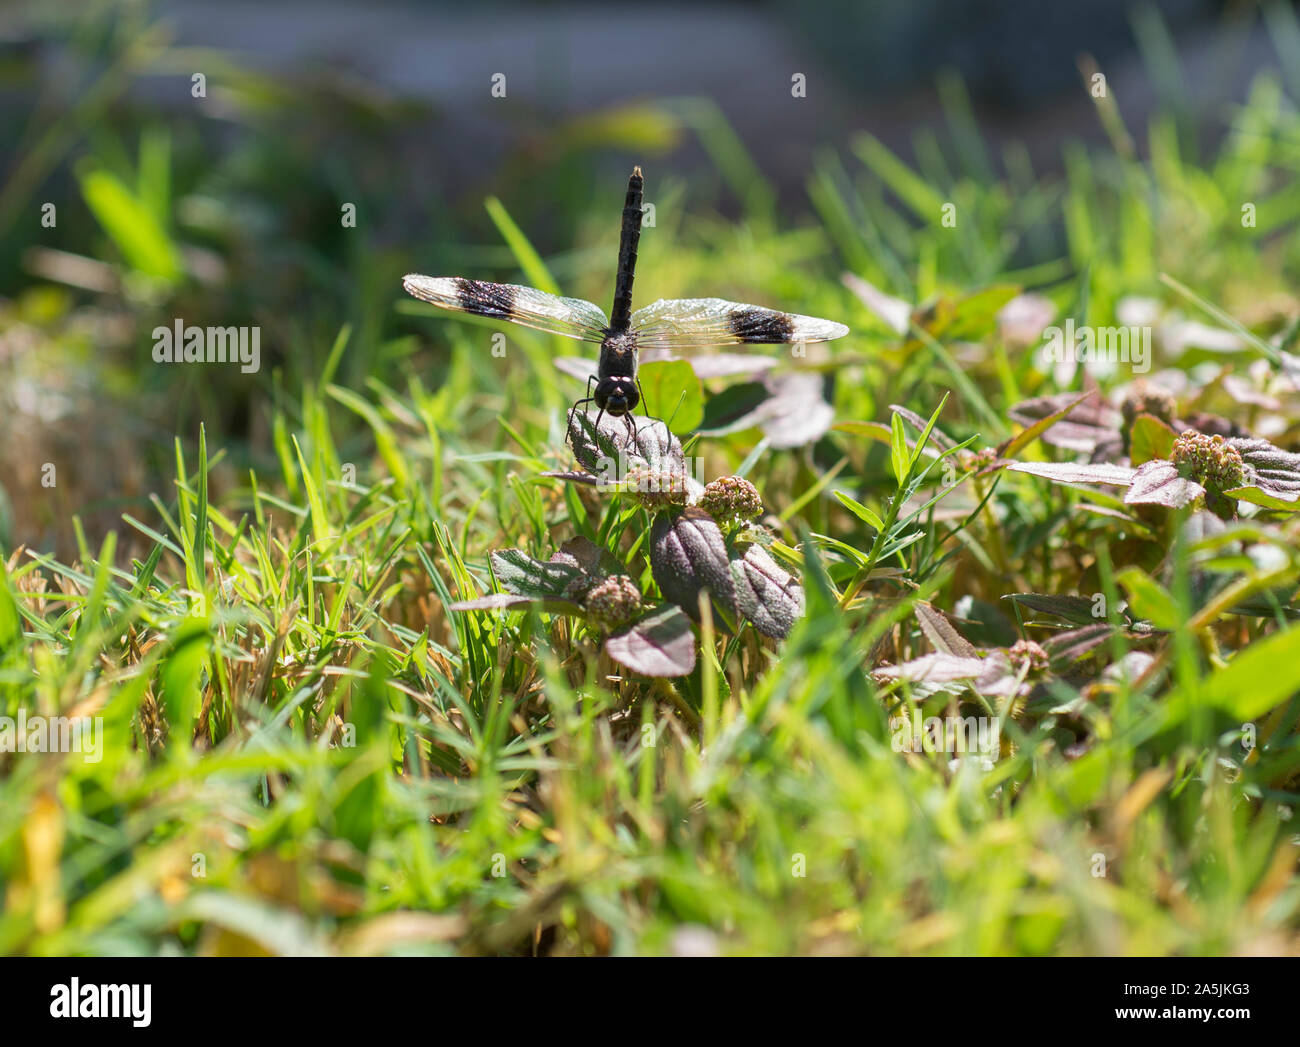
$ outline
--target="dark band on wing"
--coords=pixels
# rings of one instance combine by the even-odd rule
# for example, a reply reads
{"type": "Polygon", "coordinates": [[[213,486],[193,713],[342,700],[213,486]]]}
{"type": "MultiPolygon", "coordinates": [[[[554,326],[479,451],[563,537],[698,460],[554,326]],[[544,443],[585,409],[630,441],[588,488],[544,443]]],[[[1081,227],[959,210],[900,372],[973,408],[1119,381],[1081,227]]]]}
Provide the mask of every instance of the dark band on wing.
{"type": "Polygon", "coordinates": [[[756,308],[734,310],[728,317],[728,325],[731,332],[743,343],[760,344],[776,344],[789,342],[795,333],[795,324],[793,318],[781,312],[756,308]]]}
{"type": "Polygon", "coordinates": [[[514,317],[514,291],[507,285],[497,284],[460,278],[456,282],[457,296],[460,307],[465,312],[492,318],[509,319],[514,317]]]}

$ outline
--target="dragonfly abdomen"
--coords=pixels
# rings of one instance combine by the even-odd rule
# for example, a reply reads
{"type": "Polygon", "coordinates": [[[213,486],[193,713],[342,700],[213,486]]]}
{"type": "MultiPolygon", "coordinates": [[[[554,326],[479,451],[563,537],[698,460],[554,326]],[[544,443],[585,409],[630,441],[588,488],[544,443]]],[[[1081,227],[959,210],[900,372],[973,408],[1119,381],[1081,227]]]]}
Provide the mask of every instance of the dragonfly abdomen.
{"type": "Polygon", "coordinates": [[[641,169],[637,165],[630,176],[622,219],[619,260],[614,300],[611,312],[610,332],[618,334],[628,330],[631,320],[632,292],[642,218],[643,180],[641,169]]]}

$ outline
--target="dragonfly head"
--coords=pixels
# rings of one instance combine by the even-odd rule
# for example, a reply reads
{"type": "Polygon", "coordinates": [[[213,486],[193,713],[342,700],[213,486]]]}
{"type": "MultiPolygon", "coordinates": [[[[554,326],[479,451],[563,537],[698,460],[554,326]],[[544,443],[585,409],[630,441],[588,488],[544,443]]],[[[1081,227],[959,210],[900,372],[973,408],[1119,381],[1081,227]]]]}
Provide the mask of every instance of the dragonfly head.
{"type": "Polygon", "coordinates": [[[640,397],[634,378],[629,376],[613,376],[602,379],[597,385],[594,391],[594,399],[598,408],[613,416],[620,416],[632,412],[639,403],[640,397]]]}

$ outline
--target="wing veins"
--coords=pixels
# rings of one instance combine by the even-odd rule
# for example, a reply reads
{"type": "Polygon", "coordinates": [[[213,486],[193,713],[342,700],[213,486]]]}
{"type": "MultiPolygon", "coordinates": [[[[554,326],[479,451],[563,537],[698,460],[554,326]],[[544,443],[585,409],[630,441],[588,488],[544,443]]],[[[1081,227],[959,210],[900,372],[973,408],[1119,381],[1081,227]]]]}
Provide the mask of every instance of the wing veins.
{"type": "Polygon", "coordinates": [[[403,280],[404,289],[414,297],[444,309],[499,320],[585,342],[599,343],[605,338],[608,322],[602,310],[592,303],[579,299],[561,297],[520,285],[502,284],[457,277],[431,277],[410,273],[403,280]]]}
{"type": "Polygon", "coordinates": [[[632,330],[639,347],[671,350],[742,344],[784,344],[828,341],[849,333],[846,326],[832,321],[715,298],[660,300],[633,313],[632,330]]]}

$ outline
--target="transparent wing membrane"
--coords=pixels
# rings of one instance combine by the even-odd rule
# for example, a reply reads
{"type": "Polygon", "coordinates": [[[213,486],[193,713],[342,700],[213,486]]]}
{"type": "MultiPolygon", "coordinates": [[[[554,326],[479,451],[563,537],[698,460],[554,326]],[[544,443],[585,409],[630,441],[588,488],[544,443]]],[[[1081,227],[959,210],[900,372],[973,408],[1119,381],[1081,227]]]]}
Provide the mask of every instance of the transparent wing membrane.
{"type": "Polygon", "coordinates": [[[414,297],[449,310],[509,321],[520,325],[585,342],[601,343],[607,328],[607,319],[599,307],[584,300],[556,296],[524,286],[477,281],[459,277],[431,277],[418,274],[404,276],[403,287],[414,297]]]}
{"type": "Polygon", "coordinates": [[[635,312],[632,317],[632,329],[638,348],[680,349],[737,344],[787,344],[797,342],[821,342],[841,337],[849,332],[845,325],[823,319],[788,313],[716,298],[660,300],[635,312]]]}

